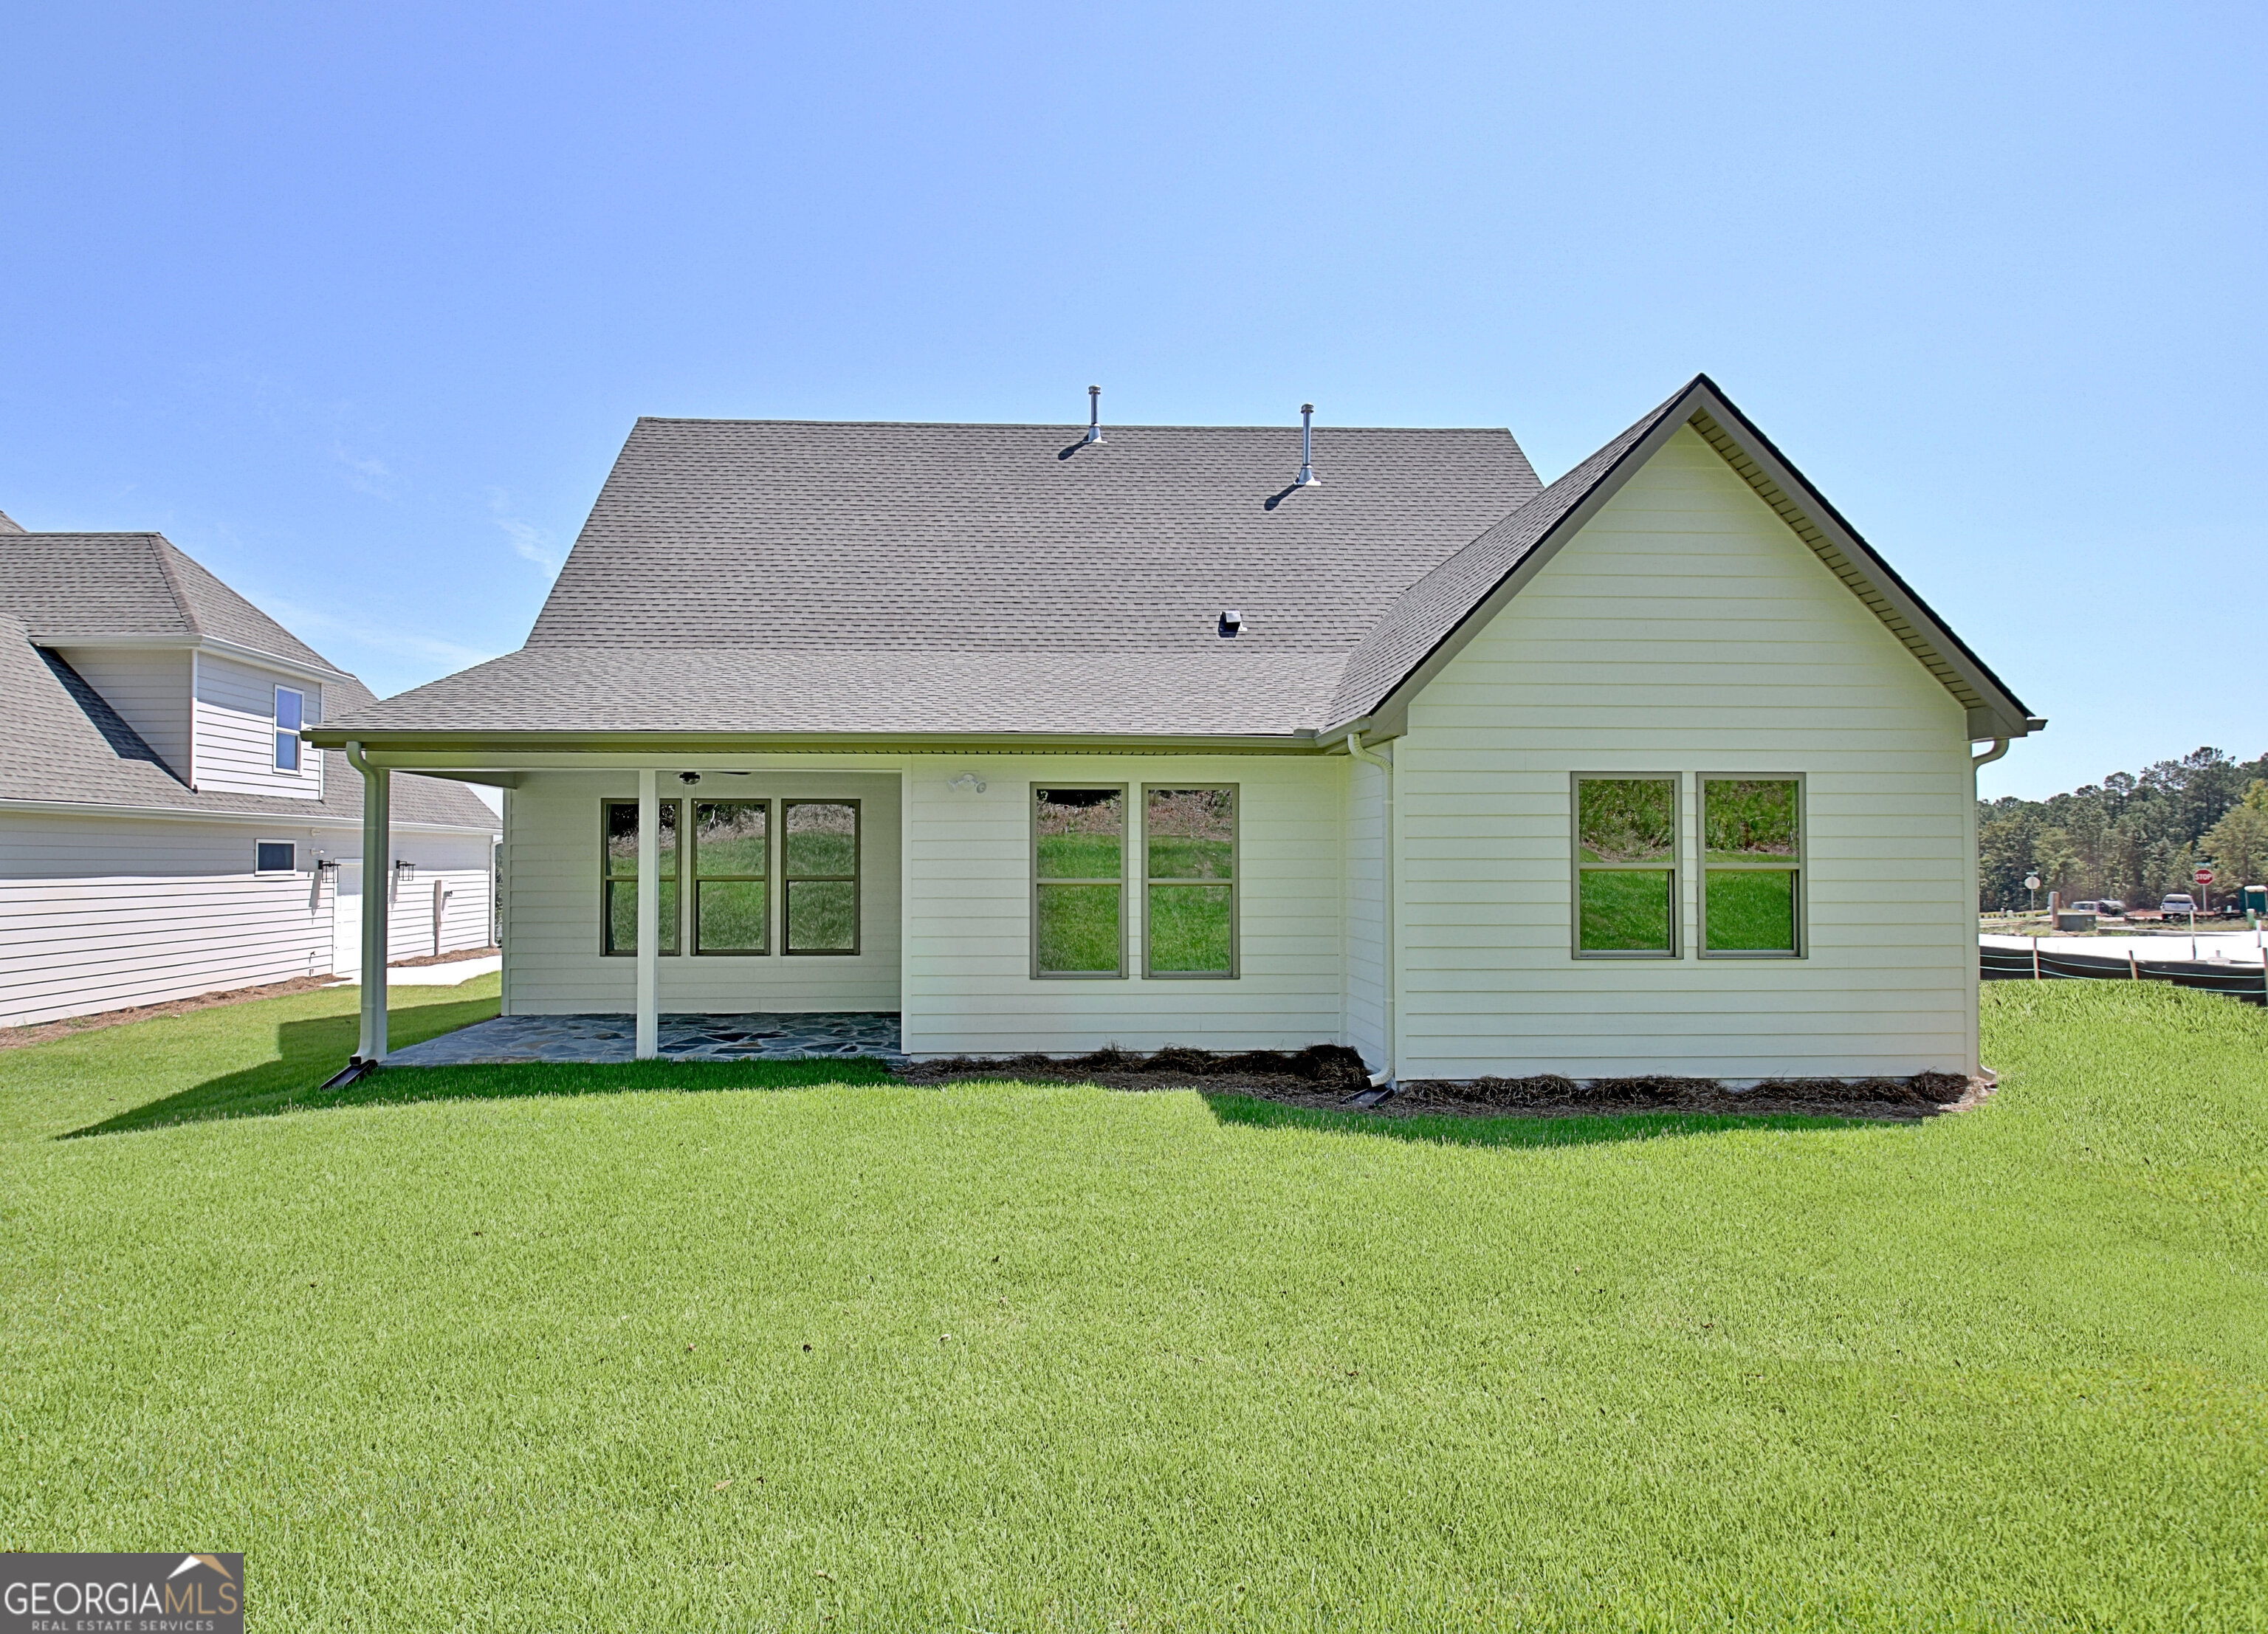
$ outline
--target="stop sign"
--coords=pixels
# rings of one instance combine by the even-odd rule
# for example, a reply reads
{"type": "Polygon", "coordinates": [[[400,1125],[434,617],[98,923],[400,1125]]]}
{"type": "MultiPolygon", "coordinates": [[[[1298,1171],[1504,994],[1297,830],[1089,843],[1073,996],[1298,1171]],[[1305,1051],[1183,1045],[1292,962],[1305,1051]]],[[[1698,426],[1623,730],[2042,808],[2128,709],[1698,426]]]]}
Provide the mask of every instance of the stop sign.
{"type": "Polygon", "coordinates": [[[2207,886],[2214,882],[2215,875],[2213,870],[2200,867],[2193,872],[2193,882],[2199,886],[2207,886]]]}

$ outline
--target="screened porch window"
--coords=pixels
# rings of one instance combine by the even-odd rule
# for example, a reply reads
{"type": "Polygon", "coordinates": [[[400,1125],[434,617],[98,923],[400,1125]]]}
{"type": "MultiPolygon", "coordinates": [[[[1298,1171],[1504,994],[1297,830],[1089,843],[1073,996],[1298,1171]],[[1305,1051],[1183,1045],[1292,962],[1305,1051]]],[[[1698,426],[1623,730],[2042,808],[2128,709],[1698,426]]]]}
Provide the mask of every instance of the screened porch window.
{"type": "Polygon", "coordinates": [[[1237,973],[1237,791],[1232,785],[1145,789],[1145,975],[1168,978],[1230,978],[1237,973]]]}
{"type": "Polygon", "coordinates": [[[1704,956],[1793,957],[1800,953],[1803,857],[1802,791],[1800,778],[1705,777],[1701,781],[1704,880],[1701,945],[1704,956]]]}
{"type": "Polygon", "coordinates": [[[1123,787],[1035,788],[1033,814],[1034,898],[1033,973],[1039,977],[1115,977],[1125,975],[1124,873],[1126,790],[1123,787]]]}
{"type": "Polygon", "coordinates": [[[859,946],[859,802],[853,800],[785,800],[781,803],[784,952],[787,954],[856,955],[859,946]]]}
{"type": "MultiPolygon", "coordinates": [[[[635,800],[609,800],[602,805],[602,952],[608,955],[629,955],[637,952],[639,832],[639,804],[635,800]]],[[[659,880],[657,883],[660,954],[675,954],[679,948],[679,898],[680,803],[668,799],[659,804],[659,880]]]]}
{"type": "Polygon", "coordinates": [[[1676,861],[1678,820],[1677,780],[1674,776],[1578,776],[1574,780],[1575,834],[1574,951],[1578,957],[1671,957],[1676,953],[1676,861]]]}

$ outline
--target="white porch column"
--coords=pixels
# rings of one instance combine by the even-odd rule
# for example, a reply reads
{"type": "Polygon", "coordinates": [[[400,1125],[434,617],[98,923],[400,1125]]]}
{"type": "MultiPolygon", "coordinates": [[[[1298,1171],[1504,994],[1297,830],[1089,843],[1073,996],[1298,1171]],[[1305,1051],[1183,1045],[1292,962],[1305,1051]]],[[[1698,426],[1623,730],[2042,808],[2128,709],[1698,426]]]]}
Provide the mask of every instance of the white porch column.
{"type": "Polygon", "coordinates": [[[636,946],[636,1057],[643,1060],[658,1056],[658,966],[659,931],[659,808],[656,770],[649,769],[638,772],[638,846],[636,946]]]}
{"type": "Polygon", "coordinates": [[[372,766],[364,757],[359,742],[346,745],[346,756],[363,777],[362,877],[360,995],[360,1031],[355,1059],[368,1064],[382,1063],[387,1049],[387,924],[393,870],[390,845],[390,775],[387,768],[372,766]]]}

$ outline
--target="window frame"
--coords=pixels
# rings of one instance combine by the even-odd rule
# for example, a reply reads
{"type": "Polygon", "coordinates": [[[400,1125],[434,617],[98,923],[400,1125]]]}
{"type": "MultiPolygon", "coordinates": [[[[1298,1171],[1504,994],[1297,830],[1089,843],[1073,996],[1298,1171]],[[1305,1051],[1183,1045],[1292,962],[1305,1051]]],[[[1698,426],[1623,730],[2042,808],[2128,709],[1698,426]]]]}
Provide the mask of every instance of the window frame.
{"type": "Polygon", "coordinates": [[[297,843],[292,841],[255,839],[254,872],[256,877],[277,878],[298,873],[297,853],[297,843]],[[278,868],[264,866],[261,861],[261,850],[272,846],[281,846],[290,854],[291,859],[284,866],[278,868]]]}
{"type": "Polygon", "coordinates": [[[1694,773],[1696,919],[1695,954],[1698,959],[1799,961],[1808,958],[1808,781],[1802,772],[1701,772],[1694,773]],[[1796,815],[1796,850],[1793,861],[1711,864],[1707,845],[1706,787],[1710,781],[1748,782],[1793,782],[1795,785],[1796,815]],[[1793,915],[1793,950],[1712,950],[1707,944],[1708,876],[1713,867],[1727,872],[1791,872],[1795,875],[1793,915]]]}
{"type": "MultiPolygon", "coordinates": [[[[608,872],[608,810],[622,806],[637,810],[641,801],[635,796],[600,798],[598,923],[600,956],[636,959],[636,948],[618,949],[610,946],[612,919],[608,897],[613,877],[608,872]]],[[[659,957],[675,957],[681,952],[686,939],[685,912],[687,875],[685,864],[686,816],[681,808],[675,822],[675,882],[678,887],[676,947],[665,946],[656,950],[659,957]]],[[[684,805],[676,796],[657,799],[657,807],[684,805]]]]}
{"type": "Polygon", "coordinates": [[[1241,792],[1240,784],[1178,781],[1140,784],[1139,860],[1143,924],[1141,928],[1143,980],[1233,981],[1241,978],[1241,792]],[[1149,873],[1148,796],[1153,790],[1166,791],[1226,790],[1232,800],[1231,874],[1227,881],[1184,879],[1155,879],[1149,873]],[[1229,886],[1229,968],[1225,972],[1198,971],[1158,971],[1152,968],[1151,892],[1152,887],[1183,887],[1222,885],[1229,886]]]}
{"type": "Polygon", "coordinates": [[[863,878],[864,828],[863,802],[860,797],[803,796],[777,798],[777,825],[779,950],[782,957],[858,957],[863,948],[863,878]],[[853,849],[851,874],[806,876],[799,880],[788,874],[788,808],[802,805],[849,806],[853,813],[853,849]],[[790,946],[790,900],[793,883],[839,883],[847,880],[852,887],[852,936],[850,948],[799,949],[790,946]]]}
{"type": "Polygon", "coordinates": [[[1682,900],[1686,832],[1683,772],[1663,770],[1574,772],[1569,773],[1570,946],[1572,958],[1585,961],[1676,961],[1683,956],[1682,900]],[[1580,792],[1583,783],[1595,781],[1668,783],[1671,791],[1672,846],[1668,862],[1650,861],[1633,863],[1587,863],[1583,860],[1580,792]],[[1668,872],[1668,946],[1665,949],[1585,949],[1582,945],[1582,875],[1586,872],[1668,872]]]}
{"type": "Polygon", "coordinates": [[[1032,779],[1027,785],[1027,831],[1028,885],[1027,936],[1031,979],[1045,981],[1126,980],[1130,976],[1127,875],[1130,865],[1129,841],[1142,831],[1131,811],[1134,784],[1074,779],[1032,779]],[[1118,961],[1115,969],[1090,971],[1044,971],[1040,968],[1041,934],[1040,917],[1041,887],[1044,885],[1101,885],[1108,882],[1098,878],[1043,878],[1039,872],[1038,798],[1042,790],[1061,788],[1084,792],[1117,792],[1122,808],[1121,865],[1116,884],[1119,893],[1118,961]]]}
{"type": "Polygon", "coordinates": [[[696,797],[686,801],[689,815],[680,817],[681,843],[689,847],[690,875],[680,880],[692,957],[768,957],[775,954],[774,940],[784,941],[784,912],[780,913],[777,937],[774,927],[776,895],[784,909],[784,896],[770,888],[778,880],[775,861],[778,799],[766,796],[751,798],[725,797],[704,799],[696,797]],[[765,807],[764,859],[767,872],[759,876],[735,874],[705,875],[701,872],[698,811],[703,805],[760,806],[765,807]],[[704,947],[700,941],[700,887],[706,882],[737,883],[756,882],[763,885],[763,946],[758,949],[704,947]]]}
{"type": "Polygon", "coordinates": [[[272,686],[271,710],[271,730],[272,769],[284,775],[304,776],[307,760],[305,745],[298,736],[299,727],[286,731],[281,724],[280,699],[287,693],[298,701],[298,713],[302,729],[307,723],[306,694],[304,689],[276,683],[272,686]],[[291,743],[293,763],[287,767],[283,762],[283,748],[287,739],[291,743]]]}

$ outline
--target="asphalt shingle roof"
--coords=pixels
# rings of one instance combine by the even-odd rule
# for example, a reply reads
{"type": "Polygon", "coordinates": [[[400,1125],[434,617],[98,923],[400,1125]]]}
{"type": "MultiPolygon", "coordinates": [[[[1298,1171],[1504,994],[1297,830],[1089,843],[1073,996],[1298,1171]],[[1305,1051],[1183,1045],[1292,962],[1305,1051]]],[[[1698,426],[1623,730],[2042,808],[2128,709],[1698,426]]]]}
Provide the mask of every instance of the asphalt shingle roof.
{"type": "MultiPolygon", "coordinates": [[[[9,725],[0,734],[0,799],[153,808],[223,818],[266,817],[286,823],[317,817],[360,821],[363,780],[336,751],[325,751],[324,796],[320,801],[190,789],[179,779],[88,682],[55,653],[35,646],[26,620],[0,612],[0,696],[8,700],[9,725]]],[[[428,823],[494,829],[496,814],[460,784],[397,773],[393,783],[393,818],[398,823],[428,823]]],[[[358,681],[345,676],[325,684],[342,707],[366,709],[377,701],[358,681]]]]}
{"type": "Polygon", "coordinates": [[[0,609],[21,617],[36,640],[61,644],[107,636],[209,637],[300,664],[331,670],[326,659],[166,539],[155,533],[0,533],[0,609]]]}

